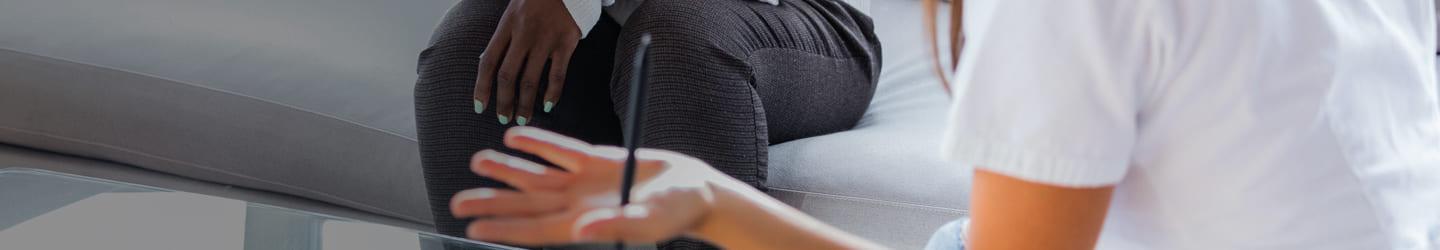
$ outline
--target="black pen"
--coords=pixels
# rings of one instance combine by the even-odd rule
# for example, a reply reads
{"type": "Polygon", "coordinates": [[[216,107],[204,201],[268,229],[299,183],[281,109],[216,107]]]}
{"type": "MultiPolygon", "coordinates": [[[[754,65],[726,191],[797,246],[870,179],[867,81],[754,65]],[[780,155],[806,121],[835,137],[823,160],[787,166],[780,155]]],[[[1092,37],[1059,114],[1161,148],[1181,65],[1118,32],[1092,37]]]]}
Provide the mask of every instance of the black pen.
{"type": "MultiPolygon", "coordinates": [[[[627,152],[620,192],[622,211],[624,206],[630,203],[631,190],[634,183],[637,160],[635,154],[640,142],[641,128],[640,123],[643,112],[645,83],[649,71],[647,56],[652,37],[647,33],[641,35],[634,57],[631,83],[629,92],[627,112],[628,114],[625,130],[626,137],[624,141],[627,152]]],[[[616,249],[623,249],[623,242],[616,243],[616,249]]]]}

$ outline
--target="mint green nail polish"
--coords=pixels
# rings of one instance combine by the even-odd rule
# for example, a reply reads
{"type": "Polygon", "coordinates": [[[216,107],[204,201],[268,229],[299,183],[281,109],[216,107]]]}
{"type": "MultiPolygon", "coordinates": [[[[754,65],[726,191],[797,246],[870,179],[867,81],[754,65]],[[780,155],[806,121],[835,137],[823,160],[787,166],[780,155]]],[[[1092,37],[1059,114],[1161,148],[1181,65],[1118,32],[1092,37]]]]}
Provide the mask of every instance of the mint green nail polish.
{"type": "Polygon", "coordinates": [[[504,125],[508,124],[510,120],[509,117],[508,117],[504,115],[498,115],[497,113],[497,118],[500,124],[504,125]]]}
{"type": "Polygon", "coordinates": [[[526,117],[520,116],[516,118],[516,121],[517,125],[521,126],[525,126],[528,122],[528,120],[526,117]]]}
{"type": "Polygon", "coordinates": [[[552,109],[554,107],[555,103],[551,101],[547,101],[545,102],[544,103],[543,110],[545,113],[549,113],[552,109]]]}
{"type": "Polygon", "coordinates": [[[482,102],[478,100],[474,100],[474,112],[478,114],[483,113],[485,104],[482,102]]]}

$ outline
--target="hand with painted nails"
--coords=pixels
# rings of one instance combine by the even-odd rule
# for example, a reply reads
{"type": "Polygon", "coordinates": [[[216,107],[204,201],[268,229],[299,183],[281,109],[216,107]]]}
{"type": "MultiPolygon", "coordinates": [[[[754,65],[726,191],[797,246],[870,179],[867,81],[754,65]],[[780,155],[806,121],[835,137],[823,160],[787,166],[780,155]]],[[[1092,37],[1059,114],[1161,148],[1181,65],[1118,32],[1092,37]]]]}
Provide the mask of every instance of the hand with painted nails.
{"type": "Polygon", "coordinates": [[[592,145],[533,127],[516,127],[508,131],[503,140],[507,146],[536,155],[556,164],[565,170],[553,169],[519,158],[488,150],[477,153],[472,159],[471,168],[475,173],[508,183],[517,190],[482,188],[462,191],[452,199],[451,210],[456,217],[481,217],[467,227],[467,236],[473,239],[525,245],[543,245],[578,242],[654,242],[669,239],[692,230],[708,213],[714,203],[713,183],[741,183],[714,170],[700,160],[672,152],[646,149],[638,151],[636,182],[633,203],[623,207],[619,206],[619,189],[625,154],[624,148],[592,145]]]}
{"type": "Polygon", "coordinates": [[[542,74],[548,74],[548,85],[543,94],[543,112],[549,112],[558,101],[563,87],[570,59],[581,37],[580,31],[561,0],[512,0],[503,15],[493,36],[479,60],[479,70],[474,91],[474,109],[477,114],[483,112],[488,104],[493,104],[499,124],[508,124],[513,117],[517,125],[526,125],[533,116],[537,102],[536,93],[539,89],[542,74]],[[548,72],[544,69],[547,60],[550,64],[548,72]],[[492,92],[496,99],[490,99],[492,92]]]}

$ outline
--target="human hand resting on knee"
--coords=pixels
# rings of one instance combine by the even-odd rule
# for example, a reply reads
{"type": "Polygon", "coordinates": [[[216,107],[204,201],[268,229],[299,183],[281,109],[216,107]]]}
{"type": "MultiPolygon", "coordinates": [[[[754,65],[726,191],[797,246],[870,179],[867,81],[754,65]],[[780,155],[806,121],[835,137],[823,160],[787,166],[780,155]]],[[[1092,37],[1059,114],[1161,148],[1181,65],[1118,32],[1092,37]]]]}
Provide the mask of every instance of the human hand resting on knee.
{"type": "Polygon", "coordinates": [[[493,36],[480,58],[479,70],[474,91],[474,109],[477,114],[483,112],[487,104],[493,104],[500,124],[508,124],[512,118],[520,125],[525,125],[533,115],[541,74],[549,74],[549,84],[543,95],[544,111],[548,113],[558,100],[565,81],[568,63],[582,36],[581,31],[562,2],[558,0],[512,0],[503,15],[493,36]],[[548,72],[544,72],[547,59],[551,65],[548,72]],[[495,100],[490,100],[491,93],[495,93],[495,100]]]}
{"type": "Polygon", "coordinates": [[[508,183],[518,190],[483,188],[462,191],[452,198],[451,209],[457,217],[481,217],[468,226],[466,236],[473,239],[525,245],[544,245],[589,242],[658,242],[685,234],[711,241],[727,248],[744,249],[807,249],[864,248],[873,249],[877,246],[823,224],[743,183],[715,170],[698,159],[670,151],[643,149],[637,151],[637,169],[633,203],[623,207],[619,206],[619,190],[626,154],[623,148],[592,145],[533,127],[515,127],[506,132],[504,139],[506,146],[542,157],[566,170],[561,171],[491,150],[481,151],[472,158],[471,167],[475,173],[508,183]]]}

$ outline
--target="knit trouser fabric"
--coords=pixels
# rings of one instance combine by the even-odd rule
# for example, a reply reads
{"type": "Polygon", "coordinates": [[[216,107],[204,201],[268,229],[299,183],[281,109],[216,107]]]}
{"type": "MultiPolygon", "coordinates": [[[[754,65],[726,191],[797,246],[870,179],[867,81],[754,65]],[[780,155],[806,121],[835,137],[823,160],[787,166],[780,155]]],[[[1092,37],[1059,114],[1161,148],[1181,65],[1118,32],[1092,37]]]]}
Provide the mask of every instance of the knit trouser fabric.
{"type": "MultiPolygon", "coordinates": [[[[720,171],[763,190],[766,177],[767,146],[788,141],[847,130],[859,122],[874,92],[880,69],[880,45],[869,18],[852,7],[834,0],[781,0],[779,6],[752,1],[730,0],[645,0],[622,27],[606,15],[579,44],[572,57],[562,95],[550,114],[537,109],[529,124],[597,144],[619,145],[622,141],[621,118],[625,116],[634,51],[642,34],[651,33],[650,64],[641,146],[681,152],[702,159],[720,171]]],[[[463,237],[467,220],[454,218],[449,211],[449,199],[459,190],[482,187],[507,187],[502,183],[475,175],[468,168],[470,157],[479,150],[490,148],[544,163],[539,159],[504,147],[501,138],[508,126],[498,123],[492,102],[481,115],[474,112],[472,101],[479,61],[505,10],[509,0],[465,0],[453,7],[432,35],[430,45],[420,54],[415,94],[419,141],[428,192],[438,233],[463,237]]],[[[664,248],[689,248],[701,245],[687,241],[665,244],[664,248]]]]}

